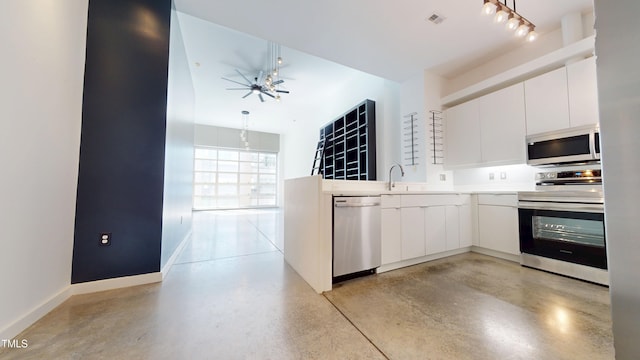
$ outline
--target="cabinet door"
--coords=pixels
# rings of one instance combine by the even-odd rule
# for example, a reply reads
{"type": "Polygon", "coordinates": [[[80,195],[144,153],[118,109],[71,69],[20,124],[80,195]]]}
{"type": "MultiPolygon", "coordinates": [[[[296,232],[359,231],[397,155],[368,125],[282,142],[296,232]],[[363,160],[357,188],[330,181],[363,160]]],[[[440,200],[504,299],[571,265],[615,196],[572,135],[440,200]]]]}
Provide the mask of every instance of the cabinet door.
{"type": "Polygon", "coordinates": [[[423,208],[424,212],[425,232],[425,240],[426,254],[428,255],[443,252],[446,250],[446,239],[447,235],[446,216],[446,206],[432,206],[423,208]]]}
{"type": "Polygon", "coordinates": [[[460,248],[460,222],[459,211],[458,206],[453,205],[445,206],[445,210],[446,216],[445,215],[446,227],[446,250],[452,250],[460,248]]]}
{"type": "Polygon", "coordinates": [[[525,88],[526,122],[527,134],[531,134],[567,128],[570,127],[566,67],[561,68],[527,80],[524,83],[525,88]]]}
{"type": "Polygon", "coordinates": [[[447,110],[445,118],[445,166],[450,167],[457,167],[473,165],[481,162],[481,152],[480,125],[477,100],[472,100],[458,105],[447,110]]]}
{"type": "Polygon", "coordinates": [[[402,208],[401,210],[402,236],[401,234],[402,241],[401,252],[403,260],[423,256],[426,254],[425,249],[425,234],[424,213],[422,208],[416,207],[411,207],[409,208],[402,208]]]}
{"type": "Polygon", "coordinates": [[[479,245],[485,248],[511,254],[520,255],[519,246],[518,215],[517,208],[506,206],[478,205],[479,239],[479,245]]]}
{"type": "Polygon", "coordinates": [[[472,209],[469,203],[458,206],[459,220],[459,246],[460,248],[472,246],[473,245],[472,216],[472,209]]]}
{"type": "Polygon", "coordinates": [[[597,84],[596,67],[595,56],[572,64],[567,66],[568,91],[569,99],[570,124],[572,127],[584,125],[594,125],[598,123],[599,115],[597,84]]]}
{"type": "Polygon", "coordinates": [[[519,83],[479,98],[479,112],[481,127],[481,151],[483,163],[505,164],[526,163],[525,135],[526,131],[525,114],[524,85],[519,83]]]}
{"type": "Polygon", "coordinates": [[[400,208],[385,208],[381,210],[381,240],[382,244],[381,253],[382,265],[398,262],[402,260],[402,231],[401,212],[400,208]]]}

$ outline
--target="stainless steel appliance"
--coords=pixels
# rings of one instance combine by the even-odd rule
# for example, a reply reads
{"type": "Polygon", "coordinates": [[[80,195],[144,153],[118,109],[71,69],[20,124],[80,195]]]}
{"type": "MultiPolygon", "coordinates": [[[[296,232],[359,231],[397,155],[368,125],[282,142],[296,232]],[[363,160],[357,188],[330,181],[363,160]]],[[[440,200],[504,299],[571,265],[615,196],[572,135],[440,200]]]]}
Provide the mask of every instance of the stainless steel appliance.
{"type": "Polygon", "coordinates": [[[518,197],[521,264],[527,266],[565,275],[601,284],[608,285],[606,246],[604,214],[604,201],[601,183],[601,168],[561,168],[536,174],[536,192],[519,192],[518,197]]]}
{"type": "Polygon", "coordinates": [[[333,277],[335,282],[366,274],[375,273],[375,269],[381,265],[380,200],[380,196],[358,196],[356,197],[334,197],[333,226],[333,277]]]}
{"type": "Polygon", "coordinates": [[[590,163],[599,162],[600,158],[600,151],[599,128],[596,126],[583,126],[563,130],[543,133],[527,136],[527,163],[530,165],[540,166],[560,164],[581,163],[590,163]]]}

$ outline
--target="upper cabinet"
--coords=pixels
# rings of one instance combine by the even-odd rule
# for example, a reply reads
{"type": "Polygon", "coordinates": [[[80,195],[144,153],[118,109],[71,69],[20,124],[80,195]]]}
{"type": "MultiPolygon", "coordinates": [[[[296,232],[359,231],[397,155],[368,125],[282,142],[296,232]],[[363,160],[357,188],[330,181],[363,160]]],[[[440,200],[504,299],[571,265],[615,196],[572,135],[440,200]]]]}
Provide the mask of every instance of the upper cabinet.
{"type": "Polygon", "coordinates": [[[568,95],[569,104],[570,124],[572,127],[576,126],[597,124],[599,120],[598,93],[597,86],[596,63],[595,57],[591,57],[584,60],[567,65],[568,95]]]}
{"type": "Polygon", "coordinates": [[[445,167],[450,168],[457,168],[514,164],[524,164],[526,160],[526,135],[535,134],[585,125],[594,125],[598,123],[598,107],[596,65],[594,57],[590,57],[491,93],[454,106],[445,111],[445,167]]]}
{"type": "Polygon", "coordinates": [[[507,164],[522,163],[526,161],[525,133],[525,109],[524,88],[522,82],[487,95],[480,98],[479,107],[481,126],[481,147],[482,161],[488,165],[495,164],[507,164]]]}
{"type": "Polygon", "coordinates": [[[598,105],[596,67],[594,56],[586,59],[572,63],[566,66],[525,81],[526,118],[527,128],[527,135],[563,129],[584,125],[598,124],[598,105]]]}
{"type": "Polygon", "coordinates": [[[450,167],[461,167],[481,165],[499,165],[521,163],[525,163],[525,114],[524,91],[522,82],[448,109],[445,118],[445,166],[450,167]]]}
{"type": "Polygon", "coordinates": [[[447,110],[445,116],[445,164],[447,167],[456,166],[468,166],[476,164],[482,161],[480,150],[481,144],[480,135],[479,101],[476,99],[458,105],[447,110]]]}
{"type": "Polygon", "coordinates": [[[570,127],[567,82],[567,72],[565,66],[558,69],[525,81],[524,84],[525,89],[526,119],[527,134],[532,134],[550,131],[570,127]]]}

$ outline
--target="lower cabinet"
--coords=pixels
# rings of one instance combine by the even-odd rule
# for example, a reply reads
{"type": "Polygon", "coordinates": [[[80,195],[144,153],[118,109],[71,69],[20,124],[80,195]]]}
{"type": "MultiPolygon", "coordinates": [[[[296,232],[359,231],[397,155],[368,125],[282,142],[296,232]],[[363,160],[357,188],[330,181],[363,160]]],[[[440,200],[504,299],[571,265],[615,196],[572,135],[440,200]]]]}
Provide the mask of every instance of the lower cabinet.
{"type": "Polygon", "coordinates": [[[426,255],[436,254],[437,253],[447,251],[447,231],[446,206],[431,206],[423,208],[424,212],[424,219],[425,235],[423,239],[426,249],[426,255]]]}
{"type": "Polygon", "coordinates": [[[389,264],[470,246],[472,237],[470,195],[462,194],[448,195],[393,195],[385,200],[385,194],[382,198],[382,219],[381,224],[382,246],[382,264],[389,264]],[[399,202],[390,197],[401,196],[403,201],[399,202]]]}
{"type": "Polygon", "coordinates": [[[479,246],[488,249],[514,255],[520,255],[519,244],[518,211],[517,208],[517,195],[479,195],[478,202],[478,224],[479,246]]]}
{"type": "Polygon", "coordinates": [[[459,226],[459,247],[461,248],[468,247],[472,246],[473,237],[472,214],[472,208],[470,202],[470,197],[467,197],[462,205],[458,206],[459,226]]]}
{"type": "Polygon", "coordinates": [[[382,264],[388,264],[398,262],[402,260],[402,234],[401,209],[398,207],[394,207],[390,208],[381,208],[381,237],[382,241],[381,254],[381,258],[382,264]]]}
{"type": "Polygon", "coordinates": [[[408,207],[401,209],[402,236],[402,260],[423,256],[426,254],[425,237],[425,220],[424,209],[420,207],[408,207]]]}

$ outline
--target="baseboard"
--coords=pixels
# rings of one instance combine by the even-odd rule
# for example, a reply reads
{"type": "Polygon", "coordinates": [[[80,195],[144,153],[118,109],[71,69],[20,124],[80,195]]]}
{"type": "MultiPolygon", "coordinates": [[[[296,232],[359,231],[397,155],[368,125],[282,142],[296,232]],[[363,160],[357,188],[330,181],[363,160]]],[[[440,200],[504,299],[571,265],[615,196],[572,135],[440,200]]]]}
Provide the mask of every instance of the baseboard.
{"type": "Polygon", "coordinates": [[[171,256],[161,270],[162,275],[162,279],[164,279],[168,274],[171,268],[175,262],[178,257],[181,253],[183,249],[186,245],[192,234],[192,230],[190,230],[184,237],[171,256]]]}
{"type": "Polygon", "coordinates": [[[78,295],[121,288],[160,282],[162,281],[162,272],[155,272],[152,273],[137,275],[114,278],[88,282],[72,284],[71,287],[71,291],[70,295],[78,295]]]}
{"type": "Polygon", "coordinates": [[[0,331],[0,339],[12,339],[44,316],[65,301],[71,296],[71,286],[66,286],[65,288],[34,308],[21,318],[17,320],[0,331]]]}
{"type": "Polygon", "coordinates": [[[457,249],[451,250],[440,253],[409,259],[394,263],[382,265],[377,269],[377,273],[381,273],[401,268],[415,265],[426,262],[460,254],[465,253],[470,251],[470,247],[465,247],[457,249]]]}
{"type": "Polygon", "coordinates": [[[516,255],[493,250],[481,247],[475,246],[476,245],[472,246],[471,251],[474,252],[506,260],[519,263],[520,261],[520,254],[516,255]]]}

